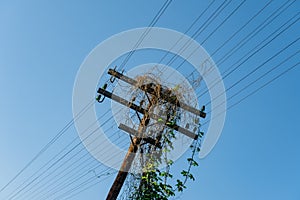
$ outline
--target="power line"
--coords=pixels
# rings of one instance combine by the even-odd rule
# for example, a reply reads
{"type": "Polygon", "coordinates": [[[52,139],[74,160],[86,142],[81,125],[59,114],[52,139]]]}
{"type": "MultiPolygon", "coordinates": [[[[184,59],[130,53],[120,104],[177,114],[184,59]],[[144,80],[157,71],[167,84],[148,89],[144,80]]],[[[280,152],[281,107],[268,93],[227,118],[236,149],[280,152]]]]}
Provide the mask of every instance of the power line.
{"type": "Polygon", "coordinates": [[[6,185],[1,188],[0,193],[2,192],[13,182],[30,166],[31,166],[33,162],[34,162],[54,143],[72,126],[74,122],[82,116],[91,106],[94,102],[94,100],[92,100],[89,104],[84,107],[79,113],[62,128],[41,150],[20,170],[6,185]]]}
{"type": "Polygon", "coordinates": [[[245,45],[247,41],[251,40],[253,38],[264,29],[272,22],[278,17],[285,11],[294,3],[297,1],[295,0],[289,3],[288,5],[289,0],[284,3],[270,15],[259,25],[253,31],[249,33],[241,40],[228,52],[220,59],[216,62],[220,64],[219,65],[223,63],[225,58],[226,61],[230,56],[231,56],[239,49],[245,45]]]}
{"type": "MultiPolygon", "coordinates": [[[[77,181],[81,179],[90,173],[90,171],[92,171],[96,170],[99,166],[103,166],[103,164],[101,163],[95,163],[97,164],[92,166],[90,170],[85,170],[85,172],[81,175],[78,178],[76,175],[76,178],[63,184],[58,187],[55,187],[55,190],[57,191],[51,191],[53,190],[47,192],[44,196],[47,195],[45,198],[46,199],[52,196],[58,192],[68,187],[72,184],[73,184],[77,181]]],[[[117,152],[117,154],[112,154],[112,156],[107,158],[106,161],[113,159],[113,157],[118,155],[121,153],[117,152]]],[[[123,140],[118,143],[119,144],[126,142],[126,141],[123,140]]],[[[51,184],[54,185],[56,184],[51,184]]],[[[117,164],[116,162],[115,164],[117,164]]],[[[107,168],[106,170],[108,170],[107,168]]],[[[92,178],[94,178],[93,176],[92,178]]]]}
{"type": "MultiPolygon", "coordinates": [[[[214,21],[217,16],[219,16],[222,11],[230,4],[231,0],[228,2],[225,0],[219,5],[217,9],[215,9],[211,15],[205,21],[203,25],[199,26],[199,28],[193,33],[191,37],[195,39],[196,38],[214,21]]],[[[214,2],[213,0],[207,7],[207,8],[203,10],[200,14],[192,23],[189,27],[184,33],[175,43],[164,55],[160,60],[158,63],[162,63],[162,62],[167,56],[172,49],[181,41],[185,34],[187,34],[200,18],[204,15],[214,2]]],[[[225,20],[223,20],[220,24],[215,30],[215,31],[221,27],[240,7],[245,1],[242,1],[236,9],[227,16],[225,20]]],[[[191,44],[192,41],[188,41],[184,43],[184,44],[179,50],[179,54],[183,53],[191,44]]],[[[168,61],[166,65],[170,65],[174,63],[175,61],[179,56],[177,55],[173,55],[173,57],[168,61]]],[[[212,32],[208,38],[214,33],[212,32]]],[[[176,68],[177,69],[180,67],[176,68]]]]}
{"type": "MultiPolygon", "coordinates": [[[[74,118],[69,122],[67,124],[56,136],[39,151],[36,156],[19,171],[9,182],[0,189],[0,193],[3,191],[13,182],[34,162],[54,143],[72,126],[76,118],[80,116],[86,112],[86,108],[91,106],[94,101],[93,99],[93,101],[81,110],[75,118],[74,118]]],[[[173,0],[167,0],[163,5],[157,14],[152,21],[151,20],[150,26],[154,26],[157,22],[161,16],[165,11],[168,7],[172,1],[173,0]]],[[[124,63],[124,65],[126,64],[129,59],[132,55],[130,55],[126,60],[124,63]]],[[[143,39],[142,37],[141,42],[143,39]]]]}
{"type": "MultiPolygon", "coordinates": [[[[77,167],[79,167],[92,158],[90,157],[82,162],[80,164],[79,162],[87,156],[89,155],[89,152],[88,151],[80,157],[68,165],[66,167],[66,164],[77,156],[81,151],[85,150],[85,147],[84,147],[78,152],[76,152],[76,154],[68,159],[69,160],[64,161],[61,165],[57,166],[54,170],[42,179],[41,180],[41,181],[37,183],[25,193],[24,192],[22,196],[30,191],[32,192],[28,195],[32,197],[29,199],[33,199],[32,196],[42,189],[46,187],[48,189],[53,185],[59,186],[58,185],[59,181],[70,173],[73,172],[74,166],[77,167]],[[60,170],[60,172],[55,174],[54,178],[49,175],[53,175],[57,171],[60,170]],[[42,181],[44,181],[47,180],[46,184],[41,184],[42,181]],[[59,176],[63,174],[61,173],[65,173],[64,174],[63,176],[59,176]],[[79,165],[75,165],[78,163],[79,163],[79,165]],[[63,169],[62,167],[64,166],[65,168],[63,169]],[[49,177],[50,177],[48,180],[46,179],[49,177]],[[69,171],[69,173],[66,172],[69,171]]],[[[97,147],[92,150],[95,150],[99,148],[97,145],[97,147]]],[[[94,141],[93,141],[89,144],[86,145],[91,145],[94,141]]],[[[104,147],[99,150],[103,151],[104,149],[104,147]]],[[[99,138],[99,136],[95,138],[95,140],[98,138],[99,138]]],[[[39,193],[38,193],[39,195],[41,194],[39,193]]]]}
{"type": "MultiPolygon", "coordinates": [[[[43,184],[43,185],[37,188],[33,191],[30,194],[35,193],[40,190],[44,187],[51,188],[52,185],[55,185],[57,188],[59,180],[61,180],[70,173],[74,171],[71,170],[75,164],[82,160],[85,156],[89,154],[89,152],[85,152],[87,153],[85,154],[78,159],[74,161],[74,162],[69,165],[65,167],[65,169],[70,171],[69,173],[65,174],[61,177],[58,176],[67,171],[63,170],[61,170],[61,172],[55,176],[55,177],[48,180],[47,183],[48,184],[43,184]],[[58,180],[56,182],[56,179],[60,179],[58,180]],[[53,183],[53,184],[51,183],[52,181],[53,183]]],[[[89,158],[80,163],[77,167],[82,166],[80,165],[86,164],[87,161],[90,160],[91,157],[89,157],[89,158]]],[[[95,138],[91,143],[87,144],[87,146],[91,145],[99,136],[95,138]]],[[[61,168],[61,166],[58,166],[53,172],[57,172],[56,171],[61,168]]],[[[105,149],[107,146],[108,145],[103,146],[101,145],[101,150],[105,149]]],[[[115,137],[117,132],[115,132],[112,137],[109,138],[112,139],[113,139],[114,135],[115,137]]],[[[95,146],[97,147],[93,149],[93,151],[99,148],[100,146],[95,146]]],[[[114,140],[116,141],[120,139],[120,137],[116,139],[114,140]]],[[[65,161],[63,165],[65,165],[66,162],[65,161]]],[[[97,151],[96,154],[100,152],[98,151],[97,151]]],[[[91,164],[92,164],[92,162],[88,163],[91,164]]],[[[79,152],[75,153],[78,154],[78,153],[79,152]]],[[[83,149],[85,149],[84,147],[83,149]]],[[[87,164],[86,166],[88,166],[87,164]]],[[[78,171],[80,171],[79,169],[78,171]]],[[[54,173],[50,173],[52,174],[54,173]]],[[[117,144],[118,146],[118,143],[117,144]]]]}
{"type": "Polygon", "coordinates": [[[222,48],[222,47],[221,46],[221,48],[222,48]]]}
{"type": "Polygon", "coordinates": [[[178,46],[178,43],[182,40],[183,36],[189,32],[192,28],[201,18],[209,9],[213,4],[216,1],[214,0],[213,0],[196,18],[197,19],[194,19],[192,23],[184,33],[172,46],[164,55],[160,60],[158,63],[162,63],[163,60],[168,56],[170,51],[175,48],[177,44],[178,46]]]}
{"type": "Polygon", "coordinates": [[[217,114],[214,119],[210,119],[201,125],[203,125],[203,126],[207,124],[212,120],[215,119],[225,112],[226,112],[236,106],[244,101],[248,98],[256,93],[270,84],[284,75],[295,68],[300,65],[300,62],[298,62],[282,72],[265,83],[251,92],[249,93],[245,96],[233,104],[228,107],[227,108],[227,109],[217,114]]]}
{"type": "MultiPolygon", "coordinates": [[[[50,164],[52,160],[56,159],[59,155],[71,146],[78,138],[78,136],[76,136],[71,142],[64,147],[64,148],[51,158],[50,158],[48,162],[47,162],[41,167],[37,170],[28,178],[24,181],[23,182],[22,184],[18,186],[15,190],[18,190],[23,186],[38,173],[49,164],[50,164]]],[[[99,118],[97,119],[99,120],[107,114],[110,110],[109,109],[99,118]]],[[[90,125],[86,130],[83,131],[85,132],[89,129],[90,125]]],[[[7,196],[10,196],[14,193],[12,193],[7,196]]],[[[94,124],[93,122],[92,126],[94,124]]],[[[97,123],[97,120],[96,121],[97,123]]]]}
{"type": "Polygon", "coordinates": [[[243,101],[256,93],[268,85],[276,80],[290,71],[299,65],[300,64],[299,62],[295,64],[279,74],[279,75],[276,76],[261,86],[250,93],[235,103],[228,107],[228,109],[230,109],[235,106],[242,102],[243,101]]]}
{"type": "MultiPolygon", "coordinates": [[[[223,47],[224,45],[224,44],[234,37],[237,33],[247,25],[256,17],[272,2],[270,1],[261,9],[251,18],[247,21],[245,25],[244,25],[237,31],[224,43],[220,46],[223,47]]],[[[241,2],[224,20],[211,32],[212,33],[208,35],[201,44],[202,44],[222,25],[237,11],[244,2],[241,2]]],[[[284,4],[281,6],[274,12],[268,17],[268,19],[279,11],[285,4],[284,4]]],[[[286,9],[290,6],[293,2],[291,4],[286,7],[277,15],[272,19],[270,20],[274,20],[277,17],[286,9]]],[[[177,70],[185,61],[185,60],[176,68],[177,70]]],[[[215,53],[222,48],[218,48],[214,53],[215,53]]],[[[266,20],[259,26],[261,26],[268,20],[266,20]]],[[[193,54],[194,52],[190,53],[193,54]]],[[[247,38],[246,36],[245,38],[247,38]]]]}
{"type": "MultiPolygon", "coordinates": [[[[237,30],[224,42],[210,55],[213,56],[225,46],[229,42],[239,33],[247,26],[256,18],[271,4],[272,0],[271,0],[266,4],[256,13],[242,26],[237,30]]],[[[188,77],[192,76],[193,74],[196,70],[193,70],[188,77]]],[[[184,62],[180,64],[181,65],[185,64],[184,63],[184,62]]],[[[177,68],[179,68],[178,66],[177,68]]]]}
{"type": "Polygon", "coordinates": [[[89,189],[90,189],[90,188],[95,186],[101,182],[109,178],[107,175],[105,178],[99,180],[95,183],[90,184],[82,189],[73,194],[69,195],[69,197],[66,197],[65,200],[69,199],[89,189]]]}
{"type": "Polygon", "coordinates": [[[205,43],[220,27],[231,17],[234,15],[232,14],[235,14],[246,1],[247,0],[242,1],[227,17],[213,30],[201,43],[201,45],[205,43]]]}
{"type": "Polygon", "coordinates": [[[299,64],[299,63],[298,62],[298,64],[299,64]]]}
{"type": "Polygon", "coordinates": [[[271,4],[273,0],[271,0],[266,3],[268,4],[266,4],[256,13],[242,26],[237,30],[225,41],[210,55],[213,56],[222,48],[230,41],[239,33],[248,25],[257,17],[271,4]]]}
{"type": "MultiPolygon", "coordinates": [[[[158,19],[155,21],[153,22],[155,22],[154,25],[158,19]]],[[[169,1],[169,3],[170,3],[170,2],[169,1]]],[[[169,4],[168,3],[168,5],[169,5],[169,4]]],[[[165,10],[165,9],[164,8],[164,10],[165,10]]],[[[199,18],[200,18],[200,17],[199,16],[199,18]]]]}
{"type": "MultiPolygon", "coordinates": [[[[79,142],[74,146],[66,153],[58,159],[49,167],[42,173],[40,174],[43,174],[53,167],[60,161],[69,154],[73,151],[80,145],[82,144],[82,141],[79,142]]],[[[24,190],[26,188],[37,180],[40,176],[37,176],[36,178],[31,181],[25,186],[16,193],[11,197],[10,198],[10,199],[14,197],[24,190]]],[[[93,134],[101,127],[99,127],[96,129],[87,136],[84,139],[83,137],[83,141],[90,137],[93,134]]],[[[105,121],[102,125],[104,125],[109,122],[110,119],[113,119],[111,118],[109,118],[109,119],[105,121]]],[[[88,127],[86,130],[87,130],[90,128],[88,127]]],[[[104,115],[101,117],[100,117],[101,119],[104,115]]]]}
{"type": "MultiPolygon", "coordinates": [[[[224,0],[220,6],[210,15],[203,25],[198,28],[191,37],[193,38],[197,38],[210,24],[226,7],[230,4],[231,0],[227,2],[227,0],[224,0]]],[[[190,45],[192,41],[187,41],[179,50],[179,54],[180,54],[186,50],[190,45]]],[[[171,65],[178,57],[178,55],[174,55],[168,62],[167,65],[171,65]]]]}
{"type": "MultiPolygon", "coordinates": [[[[232,15],[236,13],[245,2],[246,1],[242,1],[227,17],[223,19],[223,20],[209,35],[202,41],[200,45],[203,45],[217,30],[223,25],[224,25],[229,18],[233,16],[232,15]]],[[[186,61],[184,59],[176,68],[177,71],[186,61]]],[[[197,48],[195,48],[188,57],[189,58],[199,49],[197,48]]],[[[194,39],[199,36],[199,32],[195,38],[194,36],[194,39]]],[[[170,63],[170,64],[174,63],[175,59],[174,61],[170,63]]],[[[186,48],[187,48],[190,46],[188,45],[186,48]]],[[[190,42],[191,44],[191,41],[190,42]]]]}
{"type": "Polygon", "coordinates": [[[152,20],[145,31],[143,33],[133,48],[123,61],[120,66],[119,69],[123,69],[124,67],[135,52],[136,50],[142,42],[147,35],[151,29],[151,27],[152,27],[156,24],[159,19],[169,6],[171,4],[172,0],[167,0],[160,9],[156,15],[152,20]]]}
{"type": "MultiPolygon", "coordinates": [[[[219,65],[221,64],[225,61],[231,56],[244,45],[248,42],[258,33],[264,29],[279,16],[288,8],[295,2],[295,0],[291,2],[290,1],[290,4],[287,3],[291,0],[288,0],[280,6],[270,15],[261,23],[255,28],[237,44],[230,50],[230,54],[228,56],[228,52],[220,59],[216,62],[217,64],[215,65],[219,65]],[[225,59],[223,58],[226,57],[225,59]]],[[[224,42],[219,48],[214,51],[212,55],[216,53],[222,48],[231,40],[255,18],[264,10],[270,5],[271,1],[270,1],[262,8],[252,17],[241,27],[224,42]]],[[[195,48],[188,57],[189,59],[198,49],[199,48],[195,48]]],[[[179,69],[186,61],[185,60],[175,69],[179,69]]],[[[189,76],[191,76],[195,71],[196,73],[196,69],[194,69],[189,76]]],[[[204,92],[206,93],[209,91],[207,90],[204,92]]]]}
{"type": "MultiPolygon", "coordinates": [[[[97,163],[93,165],[90,165],[89,165],[90,170],[85,170],[85,171],[82,175],[78,177],[78,174],[81,174],[79,173],[75,173],[63,182],[61,182],[58,186],[55,182],[48,186],[47,188],[51,188],[52,186],[56,186],[50,190],[43,194],[39,199],[46,199],[52,196],[71,185],[71,183],[74,183],[89,174],[90,171],[93,171],[99,167],[104,165],[101,163],[97,163]]],[[[112,154],[110,158],[109,156],[106,160],[107,161],[111,160],[113,157],[119,155],[119,153],[117,154],[112,154]]],[[[125,144],[126,140],[122,140],[116,143],[118,145],[125,144]]],[[[83,167],[77,171],[81,171],[84,169],[83,167]]],[[[66,175],[65,175],[61,178],[63,179],[66,175]]],[[[97,151],[98,153],[101,151],[97,151]]],[[[103,153],[103,149],[102,152],[100,153],[103,153]]],[[[108,167],[107,170],[109,169],[108,167]]],[[[106,152],[105,150],[104,152],[106,152]]],[[[90,163],[92,164],[92,162],[90,163]]]]}
{"type": "MultiPolygon", "coordinates": [[[[81,141],[75,145],[72,149],[62,156],[49,167],[37,177],[25,186],[15,194],[12,196],[15,196],[19,194],[21,192],[26,188],[27,188],[32,184],[50,169],[56,165],[58,164],[58,162],[62,161],[63,158],[68,154],[69,154],[77,148],[82,142],[81,141]]],[[[96,129],[91,133],[84,138],[83,141],[90,137],[92,135],[101,127],[108,123],[112,118],[112,115],[111,117],[107,119],[104,123],[100,124],[102,125],[96,129]]],[[[94,124],[100,119],[104,117],[108,112],[110,110],[107,110],[104,115],[103,115],[100,117],[87,128],[83,131],[85,132],[94,124]]],[[[60,167],[64,165],[67,162],[64,162],[60,167]]],[[[34,186],[41,182],[42,180],[40,181],[34,185],[34,186]]],[[[81,151],[85,149],[86,148],[82,148],[81,151]]],[[[112,127],[110,127],[106,130],[108,130],[112,127]]],[[[30,189],[26,191],[28,192],[30,189]]],[[[31,190],[33,187],[32,185],[31,190]]],[[[43,180],[45,180],[44,178],[43,180]]]]}
{"type": "MultiPolygon", "coordinates": [[[[278,75],[267,82],[258,88],[256,89],[245,97],[241,99],[229,107],[228,107],[226,111],[230,110],[233,107],[237,105],[246,99],[260,90],[265,87],[269,84],[271,83],[285,74],[293,69],[300,64],[300,62],[298,62],[284,71],[282,72],[278,75]]],[[[98,184],[98,182],[96,183],[91,185],[82,190],[77,193],[75,194],[77,194],[88,189],[89,188],[97,184],[98,184]]],[[[210,120],[209,120],[203,124],[203,125],[207,124],[210,120]]],[[[287,60],[286,58],[284,61],[280,63],[280,65],[287,60]]],[[[293,55],[288,58],[288,59],[295,55],[297,54],[293,54],[293,55]]],[[[82,185],[83,186],[83,184],[78,187],[79,189],[82,185]]],[[[216,118],[219,116],[217,115],[215,118],[216,118]]],[[[296,52],[299,53],[299,52],[300,51],[296,52]]],[[[99,182],[101,182],[100,180],[99,182]]]]}
{"type": "Polygon", "coordinates": [[[205,104],[207,105],[206,106],[210,104],[210,103],[218,98],[225,93],[230,90],[238,84],[250,76],[265,65],[266,64],[288,49],[290,47],[296,43],[300,38],[299,36],[298,38],[287,45],[279,51],[272,56],[266,60],[261,64],[256,67],[248,73],[245,75],[240,79],[229,87],[222,93],[217,96],[209,102],[205,104]]]}
{"type": "MultiPolygon", "coordinates": [[[[223,80],[225,79],[235,71],[239,68],[246,62],[264,48],[272,42],[283,33],[289,29],[293,25],[297,22],[299,21],[300,17],[296,18],[297,19],[291,22],[294,18],[295,16],[299,15],[299,13],[297,14],[288,20],[282,25],[268,36],[262,41],[266,43],[260,43],[249,51],[246,55],[241,58],[230,67],[229,69],[231,69],[227,74],[226,72],[229,70],[226,70],[225,75],[223,76],[223,80]],[[284,29],[280,31],[280,29],[287,25],[290,21],[291,23],[284,29]],[[276,32],[281,31],[278,33],[276,32]],[[260,47],[257,49],[255,48],[260,47]],[[266,40],[270,39],[269,40],[269,41],[266,40]]],[[[208,92],[208,89],[206,90],[198,96],[198,98],[202,96],[208,92]]],[[[211,88],[216,86],[220,81],[216,81],[211,87],[211,88]]]]}
{"type": "MultiPolygon", "coordinates": [[[[256,83],[264,77],[266,76],[281,66],[286,62],[289,60],[293,57],[299,54],[300,53],[299,49],[298,51],[289,56],[278,64],[273,67],[248,84],[238,91],[232,95],[228,98],[227,97],[227,101],[231,100],[233,98],[238,95],[251,86],[256,83]]],[[[216,108],[225,103],[224,100],[223,102],[216,106],[216,108]]],[[[298,62],[296,65],[297,65],[300,63],[298,62]]],[[[206,113],[208,114],[211,112],[206,113]]]]}

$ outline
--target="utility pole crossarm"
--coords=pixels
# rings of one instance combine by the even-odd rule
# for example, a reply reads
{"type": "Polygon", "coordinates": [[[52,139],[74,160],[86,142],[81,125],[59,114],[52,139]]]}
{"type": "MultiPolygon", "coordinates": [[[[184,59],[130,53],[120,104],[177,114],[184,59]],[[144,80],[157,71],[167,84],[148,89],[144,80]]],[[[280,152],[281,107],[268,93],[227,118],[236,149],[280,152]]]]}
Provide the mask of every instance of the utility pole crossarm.
{"type": "MultiPolygon", "coordinates": [[[[148,113],[148,110],[146,110],[143,108],[118,96],[111,93],[101,88],[99,88],[98,91],[98,93],[103,95],[106,97],[110,98],[115,101],[136,111],[142,114],[148,113]]],[[[167,122],[166,120],[165,125],[191,138],[196,140],[198,137],[199,136],[190,131],[175,124],[173,126],[168,120],[167,122]]],[[[161,117],[153,113],[151,115],[150,113],[150,118],[151,118],[157,121],[159,119],[161,117]]]]}
{"type": "MultiPolygon", "coordinates": [[[[120,124],[118,128],[128,133],[129,133],[134,136],[138,137],[139,134],[138,131],[123,124],[120,124]]],[[[158,142],[154,139],[150,137],[142,137],[144,138],[140,138],[142,139],[146,142],[155,146],[161,149],[162,147],[160,142],[158,142]]]]}
{"type": "MultiPolygon", "coordinates": [[[[177,97],[175,95],[169,96],[170,92],[171,91],[161,88],[162,91],[160,93],[161,95],[160,99],[161,98],[169,102],[170,103],[175,104],[179,107],[192,113],[203,118],[205,118],[206,117],[206,113],[200,110],[194,108],[182,102],[177,101],[177,97]]],[[[131,78],[120,73],[113,69],[109,69],[108,74],[113,76],[131,85],[136,86],[138,82],[135,80],[131,78]]],[[[152,87],[142,86],[138,88],[153,95],[155,95],[157,94],[153,88],[152,87]]]]}

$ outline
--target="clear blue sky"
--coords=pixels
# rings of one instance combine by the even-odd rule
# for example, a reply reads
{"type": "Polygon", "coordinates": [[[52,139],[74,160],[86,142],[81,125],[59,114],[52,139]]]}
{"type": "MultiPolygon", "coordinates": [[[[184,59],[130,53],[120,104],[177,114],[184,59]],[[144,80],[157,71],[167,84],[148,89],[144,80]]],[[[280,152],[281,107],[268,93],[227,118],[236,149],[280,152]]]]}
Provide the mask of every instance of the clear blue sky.
{"type": "MultiPolygon", "coordinates": [[[[36,154],[72,117],[72,91],[77,71],[84,59],[92,49],[102,41],[115,34],[129,29],[147,26],[163,4],[163,1],[69,1],[32,1],[0,0],[0,89],[1,93],[0,104],[0,178],[1,188],[23,168],[36,154]]],[[[194,170],[196,181],[188,184],[188,189],[182,194],[181,199],[229,200],[278,199],[300,200],[300,157],[299,134],[300,70],[300,65],[241,103],[228,111],[225,126],[219,142],[209,156],[199,162],[201,166],[194,170]]],[[[155,26],[162,27],[184,32],[201,11],[206,8],[210,1],[190,1],[178,0],[172,2],[155,26]]],[[[268,2],[267,1],[247,0],[235,14],[202,45],[211,54],[233,33],[268,2]]],[[[240,78],[262,63],[281,49],[300,36],[298,20],[292,27],[283,33],[264,49],[244,64],[233,74],[224,80],[227,89],[240,78]]],[[[292,5],[229,59],[218,67],[223,72],[280,26],[299,12],[300,1],[296,0],[292,5]]],[[[4,191],[0,193],[0,199],[5,199],[10,192],[15,190],[19,184],[32,174],[56,152],[63,148],[77,134],[73,127],[49,151],[38,160],[4,191]]],[[[215,61],[219,59],[244,36],[250,32],[269,15],[287,1],[276,0],[257,18],[219,52],[212,57],[215,61]]],[[[299,41],[292,46],[246,80],[227,93],[228,97],[292,54],[299,50],[300,45],[299,41]]],[[[104,199],[114,178],[113,176],[71,199],[77,200],[82,199],[104,199]]],[[[229,106],[300,60],[298,54],[266,77],[236,97],[228,101],[229,106]]],[[[241,1],[233,1],[227,7],[196,40],[200,43],[241,1]]],[[[210,11],[196,24],[194,30],[199,27],[222,1],[217,0],[210,11]]],[[[130,60],[129,65],[140,64],[144,59],[142,53],[137,53],[137,59],[130,60]]],[[[152,59],[153,55],[147,61],[157,62],[160,58],[152,59]]],[[[179,163],[184,160],[179,160],[178,168],[186,165],[179,163]]],[[[193,30],[188,35],[192,35],[193,30]]]]}

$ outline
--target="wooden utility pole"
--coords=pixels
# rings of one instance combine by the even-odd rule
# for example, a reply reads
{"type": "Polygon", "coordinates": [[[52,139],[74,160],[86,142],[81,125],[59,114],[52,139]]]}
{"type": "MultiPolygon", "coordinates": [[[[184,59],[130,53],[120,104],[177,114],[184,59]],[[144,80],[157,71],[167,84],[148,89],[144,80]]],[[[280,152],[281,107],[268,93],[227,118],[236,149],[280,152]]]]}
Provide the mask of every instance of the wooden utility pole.
{"type": "MultiPolygon", "coordinates": [[[[158,121],[161,116],[149,112],[151,106],[155,105],[159,100],[163,100],[175,105],[194,114],[203,118],[205,118],[206,114],[205,112],[196,109],[182,102],[179,102],[176,96],[172,94],[170,90],[164,88],[160,85],[157,85],[153,83],[149,83],[151,84],[140,85],[139,89],[145,92],[148,97],[148,94],[152,97],[147,99],[149,102],[146,109],[118,96],[106,91],[106,87],[98,89],[98,101],[102,95],[111,99],[117,102],[134,110],[138,113],[142,113],[144,118],[140,119],[140,124],[137,130],[130,128],[123,124],[119,124],[119,129],[123,130],[127,132],[134,137],[132,140],[127,153],[121,166],[117,176],[110,190],[106,199],[109,200],[116,200],[121,190],[130,169],[134,160],[135,156],[142,141],[153,145],[161,149],[160,141],[144,135],[150,120],[151,119],[158,121]]],[[[198,135],[190,131],[168,121],[170,119],[166,119],[165,125],[193,139],[197,139],[198,135]]],[[[137,86],[137,81],[126,76],[112,69],[109,69],[108,74],[110,74],[113,78],[117,78],[133,86],[137,86]]],[[[102,100],[98,102],[102,102],[102,100]]]]}
{"type": "MultiPolygon", "coordinates": [[[[149,123],[150,119],[149,113],[145,112],[138,129],[138,135],[134,137],[134,138],[130,144],[128,151],[125,157],[118,174],[110,190],[106,199],[109,200],[113,200],[117,199],[118,196],[124,183],[132,164],[136,153],[142,140],[144,131],[149,123]]],[[[147,107],[148,111],[150,109],[152,105],[155,105],[157,101],[157,97],[152,97],[147,107]]]]}

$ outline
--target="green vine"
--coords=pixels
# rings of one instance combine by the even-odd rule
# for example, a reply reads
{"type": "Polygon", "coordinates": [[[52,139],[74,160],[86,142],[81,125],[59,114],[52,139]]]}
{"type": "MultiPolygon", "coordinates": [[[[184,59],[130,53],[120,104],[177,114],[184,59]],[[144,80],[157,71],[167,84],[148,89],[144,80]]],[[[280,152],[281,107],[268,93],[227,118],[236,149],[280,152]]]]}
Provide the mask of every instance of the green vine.
{"type": "MultiPolygon", "coordinates": [[[[167,181],[173,178],[173,174],[171,174],[170,169],[174,162],[168,158],[168,154],[173,148],[173,141],[176,137],[175,136],[174,129],[168,127],[165,132],[162,136],[162,143],[164,148],[156,155],[151,155],[144,167],[142,175],[140,179],[140,185],[135,187],[133,192],[128,199],[141,200],[166,200],[176,195],[177,192],[183,192],[187,187],[186,185],[188,180],[195,181],[195,178],[191,172],[192,167],[198,167],[199,165],[195,160],[196,153],[200,151],[201,140],[204,134],[203,132],[200,132],[200,124],[198,130],[198,139],[193,141],[193,144],[189,147],[192,151],[191,157],[187,158],[188,166],[187,170],[182,170],[181,173],[182,178],[176,180],[176,182],[172,184],[167,181]],[[159,170],[158,167],[162,162],[166,163],[166,167],[162,170],[159,170]],[[163,161],[161,156],[163,155],[163,161]]],[[[180,119],[180,115],[176,115],[180,112],[174,112],[169,122],[168,121],[169,125],[175,125],[180,119]]]]}

